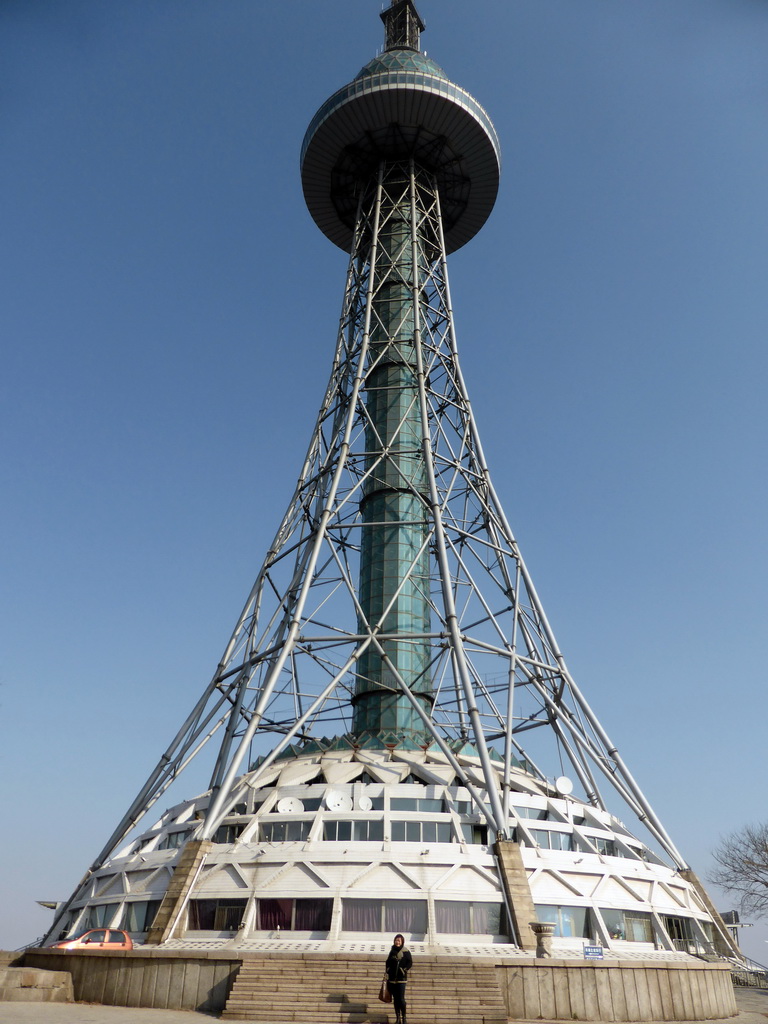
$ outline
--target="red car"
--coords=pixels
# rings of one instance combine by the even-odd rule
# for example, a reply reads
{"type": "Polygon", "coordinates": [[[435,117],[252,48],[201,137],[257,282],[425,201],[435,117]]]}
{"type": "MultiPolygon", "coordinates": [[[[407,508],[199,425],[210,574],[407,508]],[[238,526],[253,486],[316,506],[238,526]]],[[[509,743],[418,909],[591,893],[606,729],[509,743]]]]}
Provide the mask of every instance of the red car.
{"type": "Polygon", "coordinates": [[[69,949],[84,949],[129,950],[133,948],[133,943],[131,938],[124,930],[102,929],[89,930],[76,937],[53,943],[50,948],[69,949]]]}

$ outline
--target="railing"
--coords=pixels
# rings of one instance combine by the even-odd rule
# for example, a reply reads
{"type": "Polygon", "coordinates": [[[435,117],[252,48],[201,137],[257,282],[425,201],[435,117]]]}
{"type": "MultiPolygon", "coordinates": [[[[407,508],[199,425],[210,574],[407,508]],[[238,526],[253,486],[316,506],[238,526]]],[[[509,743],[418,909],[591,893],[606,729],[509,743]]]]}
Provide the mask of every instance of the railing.
{"type": "Polygon", "coordinates": [[[715,950],[713,944],[708,942],[703,942],[697,938],[689,937],[683,938],[673,938],[672,940],[675,951],[686,953],[702,958],[707,958],[710,956],[716,956],[715,950]]]}
{"type": "Polygon", "coordinates": [[[744,963],[737,963],[731,960],[731,973],[733,984],[742,987],[768,988],[768,967],[744,956],[744,963]]]}

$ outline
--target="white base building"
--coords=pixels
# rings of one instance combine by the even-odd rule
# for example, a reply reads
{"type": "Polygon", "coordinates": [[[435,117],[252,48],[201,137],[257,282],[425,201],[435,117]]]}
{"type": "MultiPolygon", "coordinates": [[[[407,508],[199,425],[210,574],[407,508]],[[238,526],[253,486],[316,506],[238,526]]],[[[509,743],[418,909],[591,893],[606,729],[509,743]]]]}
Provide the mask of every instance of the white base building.
{"type": "MultiPolygon", "coordinates": [[[[332,742],[327,749],[287,756],[261,772],[257,767],[240,778],[232,806],[212,840],[163,944],[216,948],[233,943],[260,948],[323,948],[358,943],[388,944],[394,932],[403,932],[409,941],[436,948],[515,943],[493,836],[445,756],[438,751],[363,750],[332,742]]],[[[537,920],[554,924],[553,953],[582,955],[584,944],[600,945],[608,955],[714,952],[717,929],[697,888],[629,832],[615,817],[561,794],[516,767],[509,796],[510,825],[521,852],[537,920]]],[[[104,865],[74,900],[64,929],[70,933],[97,926],[122,927],[142,942],[166,892],[183,845],[194,837],[210,798],[205,794],[167,810],[156,824],[104,865]]],[[[480,791],[485,786],[479,760],[468,747],[456,757],[480,791]]]]}

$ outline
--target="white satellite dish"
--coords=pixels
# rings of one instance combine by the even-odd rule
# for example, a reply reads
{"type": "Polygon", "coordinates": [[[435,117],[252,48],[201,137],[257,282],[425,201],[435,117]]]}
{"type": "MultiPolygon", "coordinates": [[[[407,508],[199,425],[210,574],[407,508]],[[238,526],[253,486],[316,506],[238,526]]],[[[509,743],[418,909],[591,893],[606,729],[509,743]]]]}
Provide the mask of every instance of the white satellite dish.
{"type": "Polygon", "coordinates": [[[572,780],[565,776],[560,776],[555,781],[555,789],[561,796],[570,795],[573,791],[573,784],[572,780]]]}
{"type": "Polygon", "coordinates": [[[338,812],[343,811],[351,811],[353,806],[351,798],[345,793],[335,790],[331,790],[326,793],[325,802],[327,810],[338,812]]]}
{"type": "Polygon", "coordinates": [[[363,811],[370,811],[372,807],[372,803],[371,799],[367,796],[363,795],[357,801],[359,809],[363,811]]]}
{"type": "Polygon", "coordinates": [[[300,813],[304,810],[304,806],[301,800],[295,797],[282,797],[277,804],[277,812],[283,814],[300,813]]]}

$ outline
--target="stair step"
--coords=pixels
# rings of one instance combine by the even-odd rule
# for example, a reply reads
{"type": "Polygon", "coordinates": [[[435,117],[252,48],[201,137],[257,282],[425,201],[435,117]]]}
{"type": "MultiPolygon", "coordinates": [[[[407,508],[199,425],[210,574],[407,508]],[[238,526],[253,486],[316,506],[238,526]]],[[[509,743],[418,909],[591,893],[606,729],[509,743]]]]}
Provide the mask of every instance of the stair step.
{"type": "MultiPolygon", "coordinates": [[[[378,1002],[377,995],[383,974],[382,958],[337,957],[331,960],[296,957],[261,957],[254,955],[243,961],[222,1017],[223,1020],[252,1020],[314,1024],[394,1024],[394,1007],[378,1002]]],[[[475,1024],[507,1024],[506,1008],[498,984],[498,976],[494,966],[464,957],[440,961],[421,958],[412,973],[408,992],[409,1024],[465,1024],[469,1019],[475,1024]]]]}

